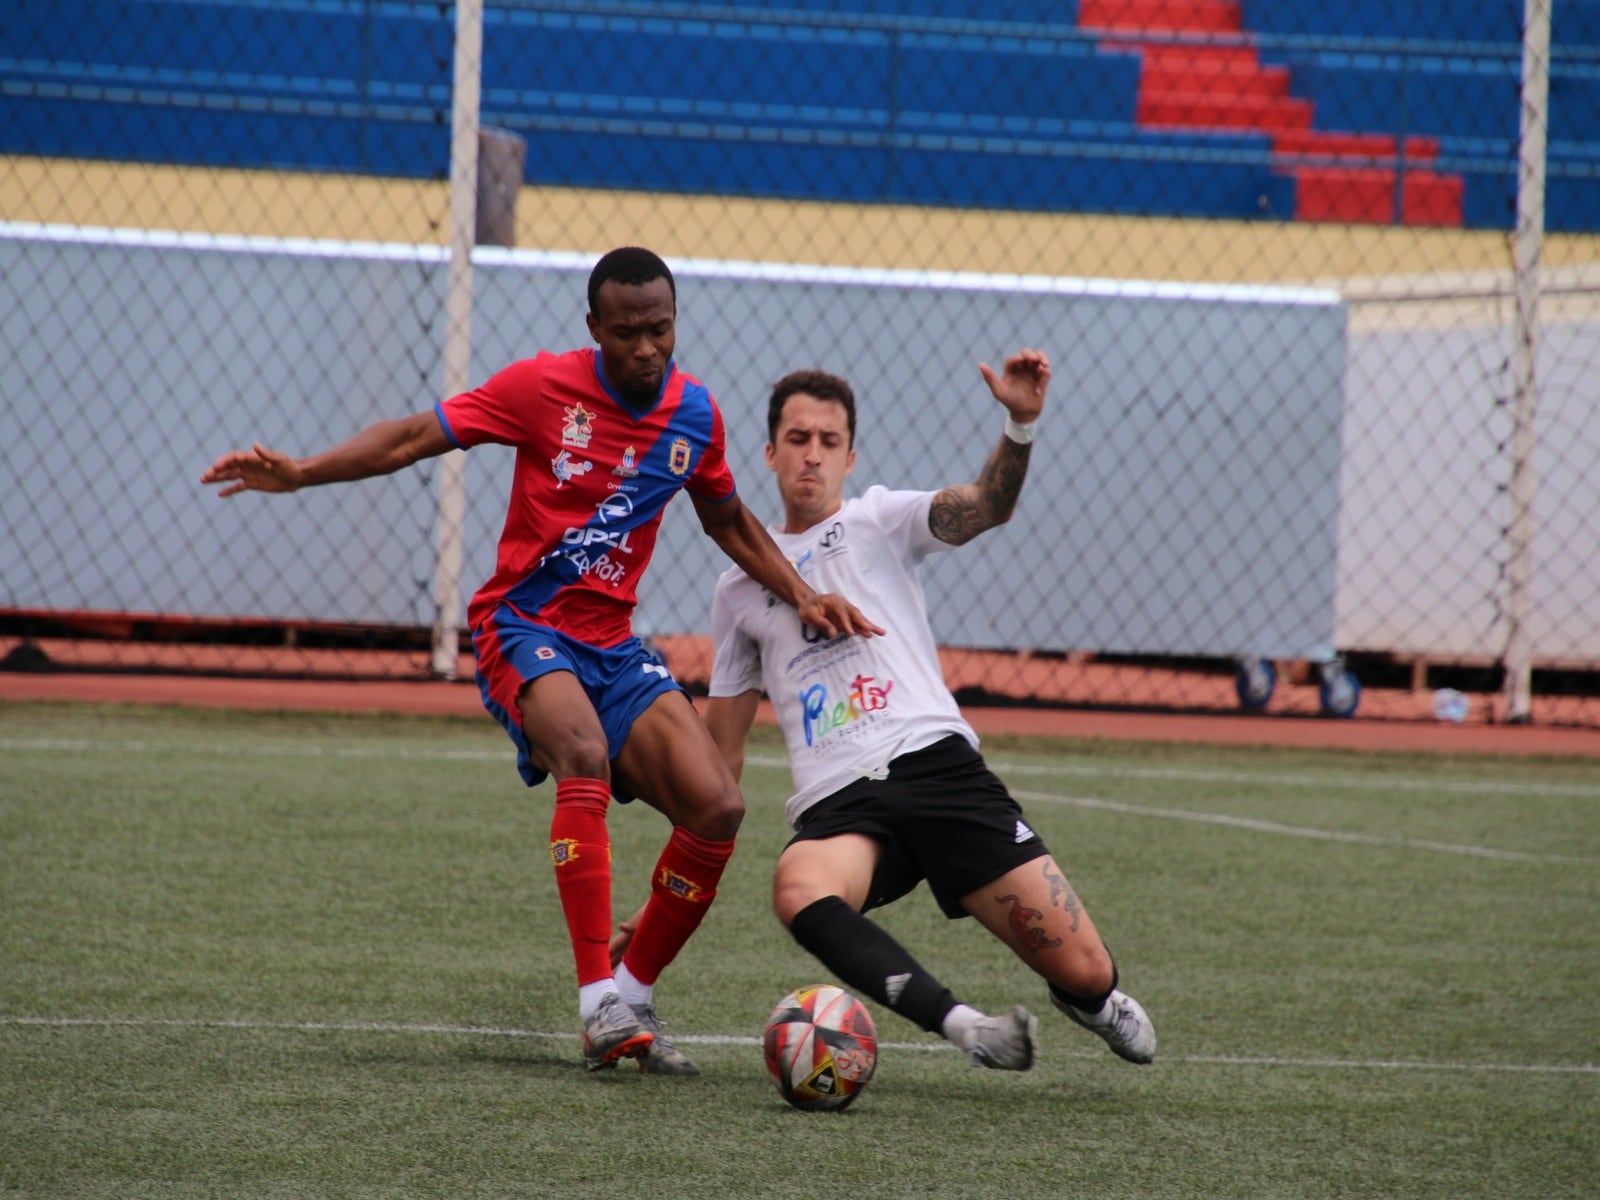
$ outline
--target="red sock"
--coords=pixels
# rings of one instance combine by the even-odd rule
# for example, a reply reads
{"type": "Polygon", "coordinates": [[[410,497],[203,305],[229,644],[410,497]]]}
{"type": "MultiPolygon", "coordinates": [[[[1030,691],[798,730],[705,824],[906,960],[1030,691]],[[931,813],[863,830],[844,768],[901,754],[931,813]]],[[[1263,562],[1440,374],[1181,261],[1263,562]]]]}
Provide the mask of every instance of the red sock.
{"type": "Polygon", "coordinates": [[[627,969],[641,984],[652,985],[702,922],[734,847],[734,840],[715,842],[705,840],[676,826],[655,868],[652,890],[624,959],[627,969]]]}
{"type": "Polygon", "coordinates": [[[604,781],[586,778],[570,778],[557,781],[555,806],[550,829],[550,851],[555,870],[557,885],[574,953],[579,986],[612,975],[607,949],[612,920],[611,848],[605,818],[610,789],[604,781]]]}

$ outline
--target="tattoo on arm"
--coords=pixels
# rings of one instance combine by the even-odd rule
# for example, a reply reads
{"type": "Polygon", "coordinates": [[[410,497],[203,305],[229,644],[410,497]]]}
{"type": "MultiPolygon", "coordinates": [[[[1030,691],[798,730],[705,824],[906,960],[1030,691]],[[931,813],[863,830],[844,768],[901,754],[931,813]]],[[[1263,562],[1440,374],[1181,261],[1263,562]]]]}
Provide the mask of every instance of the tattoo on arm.
{"type": "Polygon", "coordinates": [[[1074,933],[1079,930],[1083,910],[1081,904],[1067,880],[1058,870],[1053,870],[1048,858],[1042,868],[1044,877],[1049,884],[1051,892],[1050,901],[1052,905],[1061,907],[1071,917],[1071,928],[1074,933]]]}
{"type": "Polygon", "coordinates": [[[1041,911],[1024,905],[1016,894],[995,897],[999,903],[1012,905],[1008,916],[1011,929],[1020,947],[1034,953],[1060,946],[1063,941],[1059,938],[1048,938],[1044,930],[1037,922],[1041,922],[1044,915],[1041,911]]]}
{"type": "Polygon", "coordinates": [[[969,484],[945,488],[935,496],[929,516],[930,531],[940,540],[951,545],[961,545],[988,529],[1006,522],[1012,515],[1026,475],[1031,447],[1003,438],[985,463],[976,480],[969,484]]]}

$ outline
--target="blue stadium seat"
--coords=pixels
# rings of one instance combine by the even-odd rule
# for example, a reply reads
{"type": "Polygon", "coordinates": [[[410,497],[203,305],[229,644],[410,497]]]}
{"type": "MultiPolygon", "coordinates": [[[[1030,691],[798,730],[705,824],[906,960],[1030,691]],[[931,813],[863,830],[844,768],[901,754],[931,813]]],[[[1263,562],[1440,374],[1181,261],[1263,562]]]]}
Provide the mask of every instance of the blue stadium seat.
{"type": "MultiPolygon", "coordinates": [[[[700,7],[618,0],[599,16],[584,4],[497,0],[486,11],[483,120],[528,138],[528,179],[553,184],[805,198],[1292,220],[1294,182],[1273,171],[1272,145],[1263,133],[1154,131],[1137,124],[1141,58],[1078,29],[1072,0],[1017,0],[1000,11],[983,0],[747,0],[700,7]]],[[[441,179],[447,172],[453,29],[448,5],[401,0],[14,0],[0,32],[0,152],[172,163],[340,171],[441,179]]],[[[1507,228],[1514,189],[1520,8],[1471,0],[1350,0],[1337,6],[1242,0],[1243,17],[1264,58],[1290,67],[1292,94],[1314,102],[1314,128],[1430,136],[1438,145],[1438,168],[1467,179],[1462,212],[1467,225],[1507,228]]],[[[1551,88],[1549,228],[1600,230],[1595,130],[1600,128],[1600,0],[1559,0],[1551,88]]]]}

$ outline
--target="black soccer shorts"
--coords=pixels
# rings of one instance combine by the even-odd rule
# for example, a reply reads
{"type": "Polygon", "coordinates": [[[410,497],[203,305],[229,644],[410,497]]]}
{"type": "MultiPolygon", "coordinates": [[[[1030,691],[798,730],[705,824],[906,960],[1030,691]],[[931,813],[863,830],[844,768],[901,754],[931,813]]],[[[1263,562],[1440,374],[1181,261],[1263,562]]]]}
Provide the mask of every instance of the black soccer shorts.
{"type": "Polygon", "coordinates": [[[907,894],[924,878],[943,912],[952,919],[967,916],[961,899],[1019,866],[1050,853],[1002,781],[990,771],[981,755],[961,735],[951,735],[925,748],[892,759],[887,779],[859,779],[807,808],[790,843],[856,833],[873,837],[883,847],[864,909],[879,908],[907,894]]]}

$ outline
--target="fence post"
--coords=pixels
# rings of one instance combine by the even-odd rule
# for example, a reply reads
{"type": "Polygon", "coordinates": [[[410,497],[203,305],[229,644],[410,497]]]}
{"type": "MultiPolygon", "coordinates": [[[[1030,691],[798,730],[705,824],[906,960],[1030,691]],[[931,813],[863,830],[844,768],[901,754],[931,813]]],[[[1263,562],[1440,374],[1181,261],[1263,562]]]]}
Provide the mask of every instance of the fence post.
{"type": "MultiPolygon", "coordinates": [[[[456,12],[450,177],[450,251],[445,311],[442,395],[447,398],[467,388],[470,364],[473,287],[471,255],[476,233],[483,0],[460,0],[456,12]]],[[[465,504],[465,453],[454,449],[441,458],[435,533],[435,619],[432,634],[432,672],[443,679],[455,679],[459,650],[460,586],[463,558],[462,538],[465,504]]]]}
{"type": "Polygon", "coordinates": [[[509,247],[516,246],[516,201],[525,170],[526,139],[507,130],[484,126],[479,132],[478,186],[476,200],[476,244],[509,247]]]}
{"type": "Polygon", "coordinates": [[[1540,333],[1538,307],[1540,290],[1539,267],[1544,232],[1551,0],[1525,0],[1516,229],[1513,242],[1515,307],[1513,424],[1511,432],[1506,594],[1507,634],[1504,656],[1505,721],[1523,724],[1531,719],[1532,634],[1529,625],[1531,609],[1533,506],[1536,479],[1533,458],[1536,444],[1537,360],[1540,333]]]}

